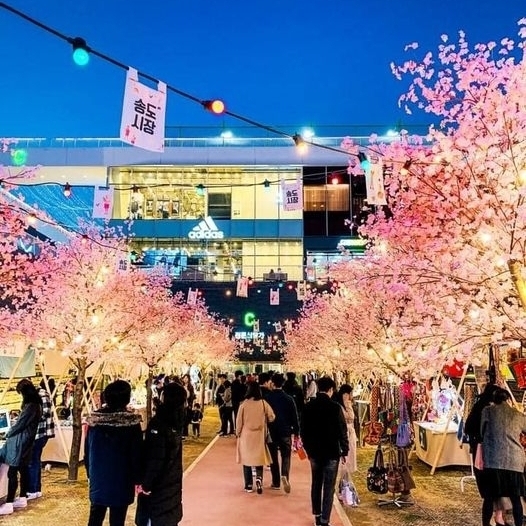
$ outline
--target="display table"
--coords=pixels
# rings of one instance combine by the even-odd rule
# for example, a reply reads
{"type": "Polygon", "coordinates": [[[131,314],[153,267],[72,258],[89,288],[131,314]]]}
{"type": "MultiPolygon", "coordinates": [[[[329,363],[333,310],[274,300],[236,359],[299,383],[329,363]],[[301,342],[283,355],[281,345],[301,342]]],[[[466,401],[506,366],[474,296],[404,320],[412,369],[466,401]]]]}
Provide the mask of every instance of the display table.
{"type": "Polygon", "coordinates": [[[470,466],[470,458],[468,444],[461,444],[457,437],[457,425],[451,422],[446,433],[444,446],[438,460],[436,457],[443,440],[444,440],[444,424],[437,424],[430,422],[414,422],[415,444],[416,453],[419,459],[431,466],[435,468],[453,465],[458,466],[470,466]]]}
{"type": "MultiPolygon", "coordinates": [[[[69,454],[71,447],[73,432],[73,427],[70,425],[60,425],[55,427],[55,437],[49,440],[43,450],[41,458],[43,462],[69,463],[69,454]],[[60,427],[68,453],[67,456],[64,450],[60,436],[57,427],[60,427]]],[[[84,457],[84,443],[85,433],[83,429],[81,440],[81,443],[79,461],[82,461],[84,457]]]]}

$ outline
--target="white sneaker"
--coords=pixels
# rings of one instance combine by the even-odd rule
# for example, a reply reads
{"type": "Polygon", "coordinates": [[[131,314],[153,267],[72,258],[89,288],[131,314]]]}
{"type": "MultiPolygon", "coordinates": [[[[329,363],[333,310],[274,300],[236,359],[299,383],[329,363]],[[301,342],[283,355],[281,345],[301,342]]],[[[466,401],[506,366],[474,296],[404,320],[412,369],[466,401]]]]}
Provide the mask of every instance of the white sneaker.
{"type": "Polygon", "coordinates": [[[42,497],[42,492],[36,492],[32,493],[27,493],[27,500],[33,500],[42,497]]]}
{"type": "Polygon", "coordinates": [[[0,506],[0,515],[8,515],[13,513],[14,511],[13,503],[5,503],[0,506]]]}
{"type": "Polygon", "coordinates": [[[13,503],[13,508],[15,509],[19,509],[26,508],[27,506],[27,498],[25,497],[17,497],[13,503]]]}

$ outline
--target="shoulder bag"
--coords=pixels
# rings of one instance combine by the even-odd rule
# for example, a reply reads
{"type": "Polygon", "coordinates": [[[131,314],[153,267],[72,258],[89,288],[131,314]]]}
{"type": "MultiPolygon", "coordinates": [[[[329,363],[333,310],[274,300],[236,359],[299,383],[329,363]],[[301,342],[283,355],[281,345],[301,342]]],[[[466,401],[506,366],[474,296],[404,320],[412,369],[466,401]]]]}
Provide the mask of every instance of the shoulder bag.
{"type": "Polygon", "coordinates": [[[367,470],[367,488],[371,493],[384,494],[388,492],[387,481],[387,471],[384,465],[383,453],[381,447],[378,447],[374,458],[373,465],[367,470]]]}

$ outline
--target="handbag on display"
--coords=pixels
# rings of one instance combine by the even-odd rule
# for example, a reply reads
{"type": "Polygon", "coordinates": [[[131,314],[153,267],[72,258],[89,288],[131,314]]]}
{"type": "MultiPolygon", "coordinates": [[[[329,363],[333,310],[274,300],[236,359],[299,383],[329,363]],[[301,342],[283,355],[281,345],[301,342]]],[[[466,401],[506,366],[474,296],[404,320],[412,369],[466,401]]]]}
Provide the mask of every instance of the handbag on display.
{"type": "Polygon", "coordinates": [[[411,471],[412,467],[409,465],[408,456],[407,450],[403,448],[398,448],[398,467],[401,473],[404,483],[405,487],[405,491],[410,490],[416,488],[416,485],[412,476],[411,471]]]}
{"type": "Polygon", "coordinates": [[[395,453],[393,449],[390,449],[389,454],[389,461],[387,471],[387,486],[389,492],[394,494],[403,492],[406,489],[404,481],[401,470],[398,465],[397,459],[395,457],[395,453]]]}
{"type": "Polygon", "coordinates": [[[362,439],[364,444],[373,445],[378,446],[384,433],[384,424],[378,420],[379,416],[378,411],[378,407],[380,395],[380,386],[375,384],[372,388],[371,392],[370,411],[370,421],[363,424],[362,429],[362,439]]]}
{"type": "Polygon", "coordinates": [[[383,453],[380,446],[379,448],[378,446],[374,459],[373,465],[367,469],[367,488],[371,493],[384,494],[388,492],[387,481],[387,471],[384,465],[383,453]]]}
{"type": "Polygon", "coordinates": [[[401,391],[400,398],[399,423],[396,435],[396,446],[403,448],[409,446],[412,442],[412,432],[410,420],[408,415],[407,406],[404,394],[401,391]]]}

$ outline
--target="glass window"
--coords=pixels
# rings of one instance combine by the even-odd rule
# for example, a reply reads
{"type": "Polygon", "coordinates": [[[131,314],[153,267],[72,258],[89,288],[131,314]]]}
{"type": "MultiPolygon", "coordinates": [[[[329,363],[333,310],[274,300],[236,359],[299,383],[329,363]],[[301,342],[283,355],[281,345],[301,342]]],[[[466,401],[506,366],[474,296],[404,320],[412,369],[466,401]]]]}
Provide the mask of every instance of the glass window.
{"type": "Polygon", "coordinates": [[[231,192],[217,193],[208,193],[208,215],[215,219],[231,219],[231,192]]]}
{"type": "Polygon", "coordinates": [[[326,206],[325,202],[326,186],[324,185],[318,185],[314,186],[304,186],[304,210],[308,212],[317,212],[324,211],[326,206]]]}
{"type": "Polygon", "coordinates": [[[327,185],[327,207],[328,211],[348,211],[350,203],[349,200],[349,186],[345,184],[338,184],[336,185],[327,185]]]}

